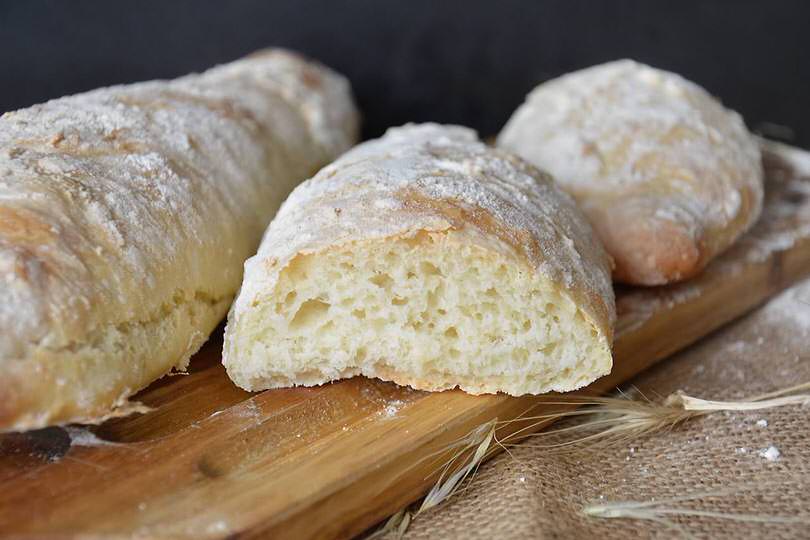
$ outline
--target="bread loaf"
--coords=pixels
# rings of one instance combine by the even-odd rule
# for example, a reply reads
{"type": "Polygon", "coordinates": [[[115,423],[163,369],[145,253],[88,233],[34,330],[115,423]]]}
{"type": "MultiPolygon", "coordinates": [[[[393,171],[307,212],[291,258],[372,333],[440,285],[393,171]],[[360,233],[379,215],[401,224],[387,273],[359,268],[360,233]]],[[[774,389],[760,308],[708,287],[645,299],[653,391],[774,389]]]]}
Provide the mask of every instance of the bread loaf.
{"type": "Polygon", "coordinates": [[[738,114],[726,109],[703,89],[676,75],[626,60],[601,65],[564,76],[538,86],[514,114],[498,137],[498,146],[515,152],[534,164],[549,171],[563,188],[574,196],[615,261],[615,279],[631,284],[658,285],[686,279],[698,273],[714,257],[726,249],[758,219],[764,194],[759,147],[738,114]]]}
{"type": "Polygon", "coordinates": [[[507,392],[514,395],[576,389],[611,371],[611,335],[615,312],[608,257],[573,201],[556,187],[548,176],[513,155],[484,146],[469,129],[428,124],[392,129],[383,137],[356,147],[293,191],[271,224],[256,255],[246,263],[243,286],[228,317],[223,358],[229,376],[242,388],[254,390],[295,385],[314,385],[360,373],[429,391],[459,387],[470,393],[507,392]]]}
{"type": "Polygon", "coordinates": [[[345,78],[289,52],[271,49],[197,75],[97,90],[5,114],[0,120],[0,430],[21,430],[71,422],[94,422],[128,411],[127,397],[173,369],[182,370],[224,315],[241,282],[242,264],[257,249],[262,233],[283,199],[295,185],[351,146],[356,139],[357,117],[345,78]]]}

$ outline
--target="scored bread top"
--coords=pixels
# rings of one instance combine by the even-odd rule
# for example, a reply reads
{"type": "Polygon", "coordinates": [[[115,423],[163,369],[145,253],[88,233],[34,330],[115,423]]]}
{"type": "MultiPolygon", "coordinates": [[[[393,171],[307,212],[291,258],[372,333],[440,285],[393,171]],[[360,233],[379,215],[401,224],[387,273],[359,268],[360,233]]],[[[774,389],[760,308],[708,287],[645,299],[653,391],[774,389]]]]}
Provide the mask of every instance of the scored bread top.
{"type": "Polygon", "coordinates": [[[38,427],[53,421],[89,421],[142,386],[174,367],[183,367],[224,311],[239,287],[243,261],[253,253],[276,208],[293,186],[355,143],[357,119],[347,80],[326,68],[288,51],[268,50],[233,63],[171,81],[156,81],[105,88],[4,114],[0,120],[0,429],[38,427]],[[186,349],[175,357],[158,338],[125,341],[130,330],[147,326],[172,344],[172,350],[186,349]],[[184,328],[159,326],[165,320],[173,321],[184,328]],[[183,319],[169,317],[180,305],[183,319]]]}
{"type": "MultiPolygon", "coordinates": [[[[240,313],[261,302],[264,295],[270,294],[281,270],[298,254],[313,253],[333,246],[366,240],[407,235],[420,230],[437,232],[474,227],[501,240],[532,271],[540,272],[572,297],[610,342],[615,314],[609,259],[573,200],[558,189],[549,176],[511,154],[490,148],[479,141],[474,131],[463,127],[422,124],[389,129],[384,137],[357,146],[296,189],[285,202],[266,233],[257,255],[246,262],[244,283],[229,318],[229,331],[239,324],[240,313]]],[[[235,338],[231,332],[226,332],[225,360],[235,338]]]]}
{"type": "Polygon", "coordinates": [[[712,257],[727,247],[758,218],[762,203],[762,171],[759,147],[738,113],[729,110],[699,86],[675,74],[624,59],[578,71],[541,84],[531,92],[500,133],[497,146],[513,151],[540,167],[549,170],[564,189],[573,194],[617,262],[617,278],[633,283],[658,284],[689,277],[701,269],[712,257]]]}
{"type": "MultiPolygon", "coordinates": [[[[700,174],[709,172],[719,176],[714,183],[747,183],[755,188],[760,181],[757,174],[738,175],[736,170],[757,171],[761,169],[759,148],[739,114],[724,107],[701,87],[676,74],[660,70],[629,60],[619,60],[568,74],[542,84],[532,91],[499,136],[498,146],[517,149],[521,155],[533,162],[546,163],[550,170],[559,171],[558,181],[573,193],[606,192],[659,182],[675,174],[684,183],[697,181],[700,174]]],[[[738,202],[733,195],[722,193],[725,197],[714,207],[700,209],[709,211],[708,219],[726,221],[736,215],[738,202]]],[[[695,204],[706,202],[699,196],[695,204]]]]}

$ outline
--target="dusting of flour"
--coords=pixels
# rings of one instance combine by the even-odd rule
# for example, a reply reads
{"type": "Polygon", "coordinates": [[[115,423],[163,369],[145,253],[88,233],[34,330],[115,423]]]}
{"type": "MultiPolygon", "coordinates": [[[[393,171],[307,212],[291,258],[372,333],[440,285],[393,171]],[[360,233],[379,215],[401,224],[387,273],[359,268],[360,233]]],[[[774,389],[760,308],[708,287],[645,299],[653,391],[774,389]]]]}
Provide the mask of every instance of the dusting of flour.
{"type": "Polygon", "coordinates": [[[64,428],[70,438],[71,446],[114,446],[119,443],[112,442],[101,439],[88,429],[74,426],[68,426],[64,428]]]}

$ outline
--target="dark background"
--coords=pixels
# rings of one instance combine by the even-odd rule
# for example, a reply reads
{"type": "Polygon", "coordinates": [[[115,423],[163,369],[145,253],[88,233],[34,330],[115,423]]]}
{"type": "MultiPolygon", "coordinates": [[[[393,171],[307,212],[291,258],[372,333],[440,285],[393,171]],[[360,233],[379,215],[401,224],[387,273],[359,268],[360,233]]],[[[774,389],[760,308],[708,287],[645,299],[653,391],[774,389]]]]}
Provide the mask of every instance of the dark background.
{"type": "Polygon", "coordinates": [[[379,135],[387,126],[426,120],[467,124],[487,135],[495,133],[533,85],[564,72],[625,56],[677,72],[701,84],[743,114],[751,127],[810,147],[810,2],[804,1],[523,1],[258,1],[144,0],[138,1],[18,0],[0,2],[0,109],[9,110],[103,85],[154,78],[168,78],[237,58],[253,50],[275,44],[301,50],[346,74],[352,81],[365,119],[364,136],[379,135]]]}

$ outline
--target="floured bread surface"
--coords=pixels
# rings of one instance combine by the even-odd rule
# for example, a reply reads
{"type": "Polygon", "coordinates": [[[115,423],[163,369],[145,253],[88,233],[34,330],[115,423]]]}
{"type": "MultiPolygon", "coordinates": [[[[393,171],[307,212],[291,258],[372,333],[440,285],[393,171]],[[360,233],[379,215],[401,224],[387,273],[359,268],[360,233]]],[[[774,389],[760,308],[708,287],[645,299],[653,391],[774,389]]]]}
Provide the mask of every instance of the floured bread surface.
{"type": "Polygon", "coordinates": [[[764,194],[759,147],[739,115],[725,108],[702,88],[676,75],[624,59],[572,73],[538,86],[515,113],[498,137],[498,146],[513,151],[552,174],[562,187],[574,196],[615,260],[615,279],[632,284],[653,285],[683,280],[697,274],[711,259],[729,246],[758,219],[764,194]]]}
{"type": "Polygon", "coordinates": [[[102,89],[5,114],[0,120],[0,430],[22,430],[69,422],[91,422],[130,411],[126,398],[174,368],[181,370],[225,314],[241,282],[243,261],[255,252],[267,224],[291,188],[354,144],[358,122],[346,80],[337,74],[287,51],[269,50],[195,76],[102,89]]]}
{"type": "Polygon", "coordinates": [[[225,338],[224,363],[232,380],[248,391],[295,385],[314,385],[359,374],[390,380],[420,389],[439,390],[457,387],[472,393],[506,392],[514,395],[573,390],[611,371],[611,348],[615,310],[608,258],[582,214],[549,177],[513,155],[485,147],[470,129],[426,124],[392,129],[382,138],[358,146],[293,191],[266,232],[258,254],[246,263],[244,283],[230,314],[225,338]]]}

